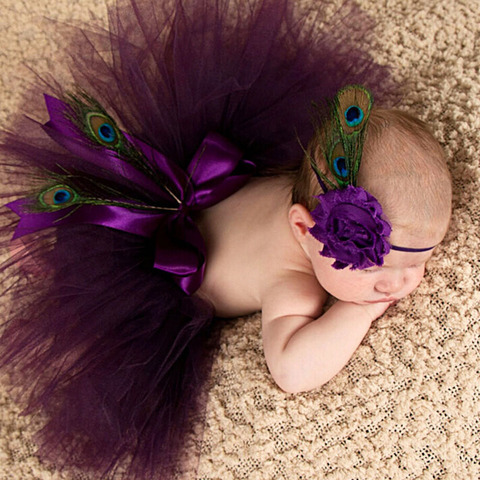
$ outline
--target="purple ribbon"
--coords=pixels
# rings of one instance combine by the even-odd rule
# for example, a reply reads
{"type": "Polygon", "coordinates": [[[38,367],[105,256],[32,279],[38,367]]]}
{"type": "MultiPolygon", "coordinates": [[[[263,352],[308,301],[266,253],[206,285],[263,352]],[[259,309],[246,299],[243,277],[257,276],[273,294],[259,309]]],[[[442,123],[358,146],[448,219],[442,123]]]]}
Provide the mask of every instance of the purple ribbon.
{"type": "Polygon", "coordinates": [[[6,205],[20,217],[13,239],[50,227],[77,224],[91,224],[103,226],[149,238],[155,237],[156,244],[154,267],[170,274],[176,283],[188,294],[195,292],[202,282],[205,268],[206,252],[203,239],[189,212],[205,209],[221,201],[245,185],[255,170],[254,163],[242,158],[242,152],[219,134],[210,133],[205,138],[185,171],[153,148],[136,138],[123,134],[128,141],[168,180],[168,190],[121,158],[112,149],[95,147],[85,139],[85,135],[68,119],[72,114],[71,107],[58,99],[44,95],[50,119],[43,127],[50,137],[84,162],[100,167],[98,171],[101,177],[102,170],[119,175],[120,179],[136,184],[141,189],[148,192],[155,201],[150,207],[160,206],[158,213],[152,209],[106,205],[75,205],[52,212],[33,212],[31,206],[33,200],[22,198],[6,205]],[[169,211],[162,210],[166,205],[173,209],[169,211]]]}

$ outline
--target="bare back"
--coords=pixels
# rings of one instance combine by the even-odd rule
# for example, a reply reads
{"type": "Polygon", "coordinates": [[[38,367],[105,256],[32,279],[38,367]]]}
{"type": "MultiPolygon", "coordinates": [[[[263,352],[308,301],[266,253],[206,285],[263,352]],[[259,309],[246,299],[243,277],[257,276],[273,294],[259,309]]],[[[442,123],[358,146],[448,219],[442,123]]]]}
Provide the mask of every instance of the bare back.
{"type": "Polygon", "coordinates": [[[222,202],[200,213],[196,222],[205,240],[207,248],[207,263],[204,281],[198,292],[200,296],[206,297],[215,307],[217,315],[225,317],[232,317],[251,313],[262,309],[262,292],[288,272],[295,271],[307,271],[311,269],[292,233],[288,221],[288,211],[291,204],[290,181],[287,177],[271,177],[267,178],[256,178],[239,191],[222,202]]]}

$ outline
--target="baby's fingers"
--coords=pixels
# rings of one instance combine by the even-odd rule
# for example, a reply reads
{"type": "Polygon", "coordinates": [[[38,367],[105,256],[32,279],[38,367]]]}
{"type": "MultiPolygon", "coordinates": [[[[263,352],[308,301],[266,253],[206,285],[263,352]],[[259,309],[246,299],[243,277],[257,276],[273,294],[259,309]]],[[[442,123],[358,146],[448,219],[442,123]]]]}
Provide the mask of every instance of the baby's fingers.
{"type": "Polygon", "coordinates": [[[396,303],[396,301],[393,301],[389,302],[382,302],[364,305],[361,306],[365,308],[365,310],[372,322],[382,316],[389,307],[395,303],[396,303]]]}

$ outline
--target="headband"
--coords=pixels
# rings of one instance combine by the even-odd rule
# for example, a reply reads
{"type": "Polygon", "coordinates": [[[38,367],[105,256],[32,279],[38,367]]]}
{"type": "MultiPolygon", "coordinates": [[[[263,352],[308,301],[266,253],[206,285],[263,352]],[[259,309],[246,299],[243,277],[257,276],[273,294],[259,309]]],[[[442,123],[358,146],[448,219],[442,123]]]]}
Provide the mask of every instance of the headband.
{"type": "Polygon", "coordinates": [[[323,191],[318,197],[319,204],[311,213],[315,225],[308,231],[324,245],[320,255],[336,259],[332,266],[336,269],[343,269],[349,266],[353,270],[383,265],[385,256],[392,250],[415,253],[432,250],[435,246],[426,248],[414,248],[393,245],[388,241],[393,228],[383,214],[383,210],[378,200],[363,188],[356,185],[362,154],[363,145],[373,102],[373,95],[361,85],[351,85],[340,90],[329,105],[328,118],[317,129],[321,152],[325,160],[333,181],[319,169],[312,155],[308,154],[311,166],[323,191]]]}

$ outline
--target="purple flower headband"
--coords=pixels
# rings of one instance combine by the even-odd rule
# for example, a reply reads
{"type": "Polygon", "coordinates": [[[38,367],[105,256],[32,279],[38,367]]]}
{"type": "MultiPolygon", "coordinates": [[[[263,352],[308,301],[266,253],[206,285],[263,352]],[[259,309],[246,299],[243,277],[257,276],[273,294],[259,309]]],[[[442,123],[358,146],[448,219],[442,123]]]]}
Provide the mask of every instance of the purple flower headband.
{"type": "Polygon", "coordinates": [[[362,86],[355,85],[342,88],[336,95],[331,106],[331,118],[321,126],[318,132],[322,140],[322,153],[326,161],[328,168],[336,183],[332,182],[317,166],[314,159],[310,156],[310,162],[324,193],[318,196],[319,204],[311,213],[315,225],[309,230],[313,237],[323,244],[320,255],[336,259],[332,266],[336,269],[343,269],[350,265],[350,269],[364,269],[374,266],[382,266],[386,255],[392,250],[407,252],[422,252],[430,250],[435,247],[422,248],[418,249],[391,245],[389,239],[392,229],[390,224],[383,216],[383,210],[377,199],[361,187],[356,187],[366,129],[373,102],[373,98],[370,92],[362,86]]]}

